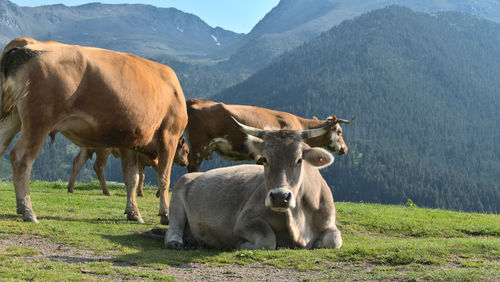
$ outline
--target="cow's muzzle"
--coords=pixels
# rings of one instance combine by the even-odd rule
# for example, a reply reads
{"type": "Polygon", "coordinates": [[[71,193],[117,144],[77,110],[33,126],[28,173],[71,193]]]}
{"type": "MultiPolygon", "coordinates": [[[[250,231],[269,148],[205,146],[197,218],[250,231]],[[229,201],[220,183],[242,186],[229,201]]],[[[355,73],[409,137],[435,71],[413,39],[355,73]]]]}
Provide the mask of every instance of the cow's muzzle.
{"type": "Polygon", "coordinates": [[[346,153],[347,153],[348,149],[348,147],[346,146],[341,146],[337,153],[338,155],[342,155],[346,153]]]}
{"type": "Polygon", "coordinates": [[[265,203],[266,207],[279,212],[283,212],[291,208],[295,208],[296,204],[295,198],[293,194],[290,190],[283,188],[276,188],[269,191],[266,198],[265,203]]]}

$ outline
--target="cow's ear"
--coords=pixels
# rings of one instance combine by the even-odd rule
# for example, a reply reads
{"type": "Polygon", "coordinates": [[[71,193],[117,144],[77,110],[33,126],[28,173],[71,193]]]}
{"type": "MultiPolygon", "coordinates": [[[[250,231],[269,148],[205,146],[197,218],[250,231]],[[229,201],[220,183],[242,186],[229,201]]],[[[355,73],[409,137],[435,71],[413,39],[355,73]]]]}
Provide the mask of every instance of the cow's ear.
{"type": "Polygon", "coordinates": [[[312,119],[316,121],[320,120],[315,116],[314,115],[312,119]]]}
{"type": "Polygon", "coordinates": [[[264,143],[262,139],[248,135],[247,138],[247,142],[246,140],[247,147],[251,155],[254,156],[255,159],[259,159],[261,157],[264,145],[264,143]]]}
{"type": "Polygon", "coordinates": [[[303,159],[310,164],[316,167],[321,168],[327,167],[333,163],[334,159],[333,155],[324,149],[316,147],[312,148],[304,149],[303,154],[303,159]]]}
{"type": "Polygon", "coordinates": [[[336,123],[337,121],[336,115],[331,116],[327,117],[327,120],[331,122],[336,123]]]}

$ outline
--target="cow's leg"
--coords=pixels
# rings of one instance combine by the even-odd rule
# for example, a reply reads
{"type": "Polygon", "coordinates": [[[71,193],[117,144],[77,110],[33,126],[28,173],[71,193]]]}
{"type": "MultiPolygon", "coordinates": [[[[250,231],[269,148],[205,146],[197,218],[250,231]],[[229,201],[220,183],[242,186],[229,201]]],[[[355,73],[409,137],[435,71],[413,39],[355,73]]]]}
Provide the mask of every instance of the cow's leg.
{"type": "Polygon", "coordinates": [[[106,181],[104,173],[105,168],[108,161],[109,156],[111,153],[111,149],[100,149],[96,150],[96,160],[94,163],[93,167],[99,181],[102,191],[104,195],[110,196],[110,193],[107,187],[106,181]]]}
{"type": "Polygon", "coordinates": [[[313,245],[313,248],[333,248],[331,249],[340,248],[342,245],[342,240],[340,231],[338,230],[336,226],[331,226],[331,227],[322,232],[321,237],[316,240],[313,245]]]}
{"type": "Polygon", "coordinates": [[[80,148],[80,150],[76,157],[75,157],[73,161],[73,165],[69,181],[68,180],[68,184],[67,188],[69,194],[74,192],[74,187],[76,180],[77,177],[80,171],[83,166],[87,161],[89,159],[92,157],[92,151],[87,148],[80,148]]]}
{"type": "Polygon", "coordinates": [[[186,216],[184,204],[183,200],[179,198],[179,193],[174,192],[172,196],[172,204],[169,210],[170,219],[170,223],[169,228],[165,237],[165,247],[168,249],[181,249],[184,244],[183,239],[184,231],[186,224],[186,216]]]}
{"type": "Polygon", "coordinates": [[[28,128],[24,128],[16,144],[10,153],[12,168],[13,180],[16,194],[17,208],[17,214],[23,214],[23,220],[36,223],[38,222],[35,214],[32,209],[29,186],[30,182],[30,176],[33,163],[43,147],[44,142],[50,131],[44,131],[39,128],[35,131],[28,128]]]}
{"type": "Polygon", "coordinates": [[[276,236],[270,225],[262,219],[253,217],[250,213],[248,216],[242,216],[238,219],[236,224],[233,230],[235,235],[239,236],[242,240],[242,242],[239,246],[239,249],[257,249],[276,250],[276,236]]]}
{"type": "Polygon", "coordinates": [[[127,203],[125,211],[128,220],[136,221],[140,223],[144,223],[138,209],[136,199],[136,192],[138,181],[137,154],[137,152],[129,149],[120,149],[120,158],[125,184],[127,188],[127,203]]]}
{"type": "Polygon", "coordinates": [[[159,148],[158,163],[158,187],[160,194],[160,200],[159,215],[161,218],[160,223],[168,226],[169,220],[168,214],[169,204],[169,198],[168,194],[169,190],[171,169],[173,162],[174,158],[179,137],[183,133],[180,133],[175,135],[169,134],[166,130],[163,134],[162,143],[159,148]]]}
{"type": "Polygon", "coordinates": [[[187,168],[188,172],[198,172],[200,167],[203,160],[203,156],[202,155],[201,150],[198,149],[199,146],[193,145],[193,146],[190,150],[188,157],[189,162],[187,168]]]}
{"type": "Polygon", "coordinates": [[[21,122],[17,113],[15,110],[11,115],[7,116],[4,120],[0,121],[0,158],[4,154],[11,142],[15,135],[20,131],[21,127],[21,122]]]}
{"type": "Polygon", "coordinates": [[[140,197],[144,196],[143,187],[145,176],[145,167],[143,164],[139,164],[138,167],[139,175],[139,179],[137,191],[137,196],[141,196],[140,197]]]}

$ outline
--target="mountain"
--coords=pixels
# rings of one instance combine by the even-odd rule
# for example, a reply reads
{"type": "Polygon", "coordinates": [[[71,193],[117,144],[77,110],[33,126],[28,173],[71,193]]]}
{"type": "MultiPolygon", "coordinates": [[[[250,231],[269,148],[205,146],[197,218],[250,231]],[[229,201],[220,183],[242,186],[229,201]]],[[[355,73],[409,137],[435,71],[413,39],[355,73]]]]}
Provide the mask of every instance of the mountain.
{"type": "Polygon", "coordinates": [[[5,44],[16,36],[29,36],[41,40],[53,40],[73,44],[88,45],[137,54],[146,57],[160,57],[164,60],[190,61],[212,64],[219,61],[225,61],[214,69],[228,73],[240,72],[240,80],[265,66],[277,56],[302,44],[343,21],[360,15],[369,11],[396,4],[405,6],[418,11],[431,12],[448,10],[468,13],[499,22],[500,18],[500,2],[496,0],[356,0],[349,1],[339,0],[282,0],[247,34],[238,34],[218,27],[212,28],[196,16],[171,8],[159,8],[148,5],[130,5],[126,4],[112,5],[93,3],[71,7],[60,5],[49,5],[37,7],[21,7],[6,0],[0,0],[0,44],[5,44]]]}
{"type": "Polygon", "coordinates": [[[213,28],[196,16],[171,8],[158,8],[147,5],[109,5],[94,3],[71,7],[60,5],[52,5],[36,7],[21,7],[6,0],[0,0],[0,46],[6,44],[15,37],[22,36],[32,37],[38,40],[52,40],[70,44],[99,47],[124,52],[136,54],[168,65],[174,68],[179,77],[187,97],[206,97],[242,80],[240,75],[223,70],[209,67],[217,58],[213,59],[208,55],[219,49],[228,48],[240,41],[244,35],[225,30],[219,27],[213,28]]]}
{"type": "Polygon", "coordinates": [[[404,5],[418,11],[432,12],[446,10],[454,10],[474,14],[491,20],[500,21],[500,2],[496,0],[356,0],[349,1],[331,0],[282,0],[247,34],[239,34],[219,28],[212,28],[196,16],[171,8],[158,8],[147,5],[108,5],[93,3],[71,7],[60,5],[51,5],[36,7],[20,7],[7,0],[0,0],[0,44],[5,44],[16,36],[29,36],[41,40],[53,40],[73,44],[96,46],[119,51],[132,53],[174,66],[186,91],[188,97],[206,97],[244,80],[250,75],[268,65],[275,58],[283,53],[301,45],[343,21],[373,10],[393,4],[404,5]]]}
{"type": "Polygon", "coordinates": [[[212,28],[198,17],[178,10],[174,8],[159,8],[148,5],[130,5],[126,4],[110,5],[94,3],[71,7],[60,5],[52,5],[36,7],[20,7],[6,0],[0,0],[0,44],[5,44],[13,38],[19,36],[28,36],[40,40],[53,40],[71,44],[88,45],[125,52],[129,52],[144,56],[166,55],[175,58],[195,58],[204,57],[218,49],[230,46],[242,38],[243,34],[239,34],[219,28],[212,28]]]}
{"type": "Polygon", "coordinates": [[[357,117],[353,124],[344,126],[344,137],[350,149],[347,155],[338,157],[333,167],[323,172],[325,177],[334,188],[334,196],[339,200],[391,203],[405,203],[410,197],[417,205],[462,210],[500,212],[500,118],[497,113],[500,108],[500,48],[500,25],[474,16],[453,12],[430,14],[415,12],[407,8],[390,6],[344,22],[298,48],[283,55],[274,62],[245,81],[218,94],[212,99],[231,104],[256,105],[289,112],[306,117],[318,116],[323,118],[333,114],[343,118],[357,117]]]}
{"type": "MultiPolygon", "coordinates": [[[[90,4],[73,7],[55,5],[30,8],[17,6],[6,0],[0,0],[0,42],[6,42],[15,36],[22,35],[130,52],[169,64],[175,69],[187,97],[206,97],[240,81],[258,70],[263,69],[246,81],[217,95],[214,99],[237,104],[251,104],[287,111],[307,117],[324,117],[333,114],[349,119],[355,113],[358,117],[352,125],[345,126],[345,139],[351,149],[346,156],[337,157],[334,167],[323,173],[335,190],[335,198],[341,200],[404,203],[410,198],[421,206],[480,211],[499,212],[500,154],[498,144],[500,137],[498,114],[499,102],[499,44],[498,25],[478,18],[482,17],[499,22],[499,1],[487,0],[409,0],[405,1],[359,0],[346,1],[322,0],[283,0],[246,35],[209,27],[197,17],[174,9],[161,9],[144,5],[114,5],[90,4]],[[383,7],[392,3],[400,3],[419,11],[432,12],[444,10],[454,10],[477,15],[471,16],[454,13],[422,14],[399,7],[391,7],[359,17],[364,12],[383,7]],[[217,65],[194,65],[185,62],[194,59],[210,63],[231,58],[217,65]]],[[[71,160],[78,149],[59,135],[54,145],[46,144],[33,169],[32,179],[66,180],[70,170],[71,160]]],[[[106,171],[108,179],[121,181],[119,161],[111,161],[106,171]]],[[[1,160],[0,165],[0,179],[10,177],[9,161],[1,160]]],[[[85,180],[92,178],[90,163],[82,173],[85,180]]]]}
{"type": "Polygon", "coordinates": [[[399,5],[411,8],[412,10],[425,12],[456,11],[471,14],[500,23],[500,1],[496,0],[348,0],[281,0],[278,5],[274,8],[241,40],[236,44],[221,51],[231,50],[229,60],[220,64],[221,68],[240,71],[246,74],[250,74],[266,66],[274,58],[283,53],[296,47],[326,31],[345,20],[351,19],[367,12],[392,5],[399,5]]]}

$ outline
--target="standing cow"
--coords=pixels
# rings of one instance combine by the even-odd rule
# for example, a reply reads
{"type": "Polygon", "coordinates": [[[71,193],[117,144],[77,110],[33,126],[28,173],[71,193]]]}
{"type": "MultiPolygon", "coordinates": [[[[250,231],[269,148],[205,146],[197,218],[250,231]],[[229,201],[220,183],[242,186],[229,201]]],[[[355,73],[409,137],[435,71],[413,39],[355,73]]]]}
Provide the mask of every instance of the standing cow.
{"type": "Polygon", "coordinates": [[[23,37],[12,40],[4,49],[0,61],[0,146],[0,154],[3,154],[17,132],[21,131],[20,137],[10,153],[17,204],[17,211],[25,221],[37,222],[29,194],[29,184],[32,165],[42,148],[47,136],[60,132],[79,147],[118,147],[127,191],[127,203],[125,211],[129,220],[142,221],[136,201],[136,191],[138,179],[137,151],[158,159],[158,171],[160,195],[159,213],[163,224],[168,224],[168,189],[170,182],[170,173],[178,141],[187,125],[187,116],[185,100],[181,87],[173,70],[167,66],[132,55],[96,48],[68,45],[52,41],[42,42],[29,38],[23,37]]]}
{"type": "MultiPolygon", "coordinates": [[[[93,155],[95,152],[96,158],[93,167],[100,184],[103,194],[109,196],[110,194],[106,184],[104,172],[105,167],[111,154],[116,158],[120,157],[119,150],[112,148],[80,148],[80,151],[74,159],[71,173],[67,188],[69,193],[73,193],[76,179],[82,167],[93,155]]],[[[143,187],[145,176],[145,167],[151,167],[156,171],[158,171],[158,159],[153,160],[146,155],[139,152],[138,159],[138,164],[139,178],[137,192],[137,196],[143,196],[143,187]]],[[[188,164],[188,159],[189,149],[185,140],[182,136],[178,143],[174,159],[174,163],[180,166],[186,167],[188,164]]]]}
{"type": "Polygon", "coordinates": [[[239,130],[232,120],[231,115],[246,125],[261,129],[268,128],[284,128],[300,130],[305,130],[322,127],[330,123],[334,124],[326,134],[304,141],[312,147],[322,147],[341,155],[347,153],[348,148],[343,139],[340,123],[349,123],[353,121],[338,119],[334,116],[325,120],[307,119],[285,112],[276,111],[259,107],[236,105],[228,105],[220,103],[195,99],[191,99],[186,102],[189,119],[186,130],[190,148],[188,171],[193,172],[198,171],[203,159],[210,159],[214,151],[226,159],[233,161],[249,161],[255,159],[251,154],[245,143],[246,135],[239,130]]]}
{"type": "Polygon", "coordinates": [[[187,173],[175,185],[170,208],[170,226],[165,239],[166,247],[176,249],[182,247],[187,240],[198,245],[226,249],[274,249],[278,247],[299,248],[340,248],[342,244],[341,235],[335,224],[336,213],[331,191],[318,169],[330,165],[335,158],[323,148],[312,148],[303,141],[327,134],[336,123],[331,123],[321,128],[301,131],[283,130],[264,130],[250,127],[238,123],[238,127],[251,136],[248,140],[248,146],[253,154],[262,156],[263,165],[242,165],[216,169],[201,173],[187,173]]]}

